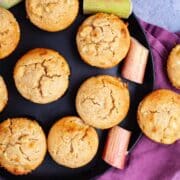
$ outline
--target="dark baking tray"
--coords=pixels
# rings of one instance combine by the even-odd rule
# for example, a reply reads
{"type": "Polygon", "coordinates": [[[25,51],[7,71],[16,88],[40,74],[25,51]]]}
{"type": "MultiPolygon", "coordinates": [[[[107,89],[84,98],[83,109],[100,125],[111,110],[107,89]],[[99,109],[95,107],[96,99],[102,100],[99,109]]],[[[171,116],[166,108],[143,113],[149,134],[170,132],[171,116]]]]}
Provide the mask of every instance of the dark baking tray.
{"type": "MultiPolygon", "coordinates": [[[[40,30],[30,23],[26,16],[24,2],[10,9],[17,19],[21,28],[21,40],[15,52],[5,59],[0,62],[0,73],[4,78],[8,88],[9,96],[9,101],[7,106],[4,111],[0,115],[0,122],[10,117],[29,117],[37,120],[43,128],[47,135],[52,124],[60,118],[67,115],[77,115],[75,108],[75,97],[79,86],[86,78],[100,74],[108,74],[116,76],[120,76],[121,66],[122,63],[118,66],[114,68],[106,70],[91,67],[82,61],[78,53],[75,42],[76,33],[79,26],[87,16],[83,15],[82,10],[82,0],[79,14],[75,22],[67,29],[63,31],[55,33],[51,33],[40,30]],[[13,69],[15,64],[20,57],[29,50],[37,47],[43,47],[55,49],[61,53],[67,60],[71,68],[70,87],[64,96],[57,101],[46,105],[35,104],[24,99],[16,90],[13,78],[13,69]]],[[[0,179],[38,179],[42,178],[43,180],[52,178],[55,179],[90,179],[104,172],[110,167],[101,158],[102,151],[104,146],[105,139],[107,134],[107,130],[104,131],[98,130],[100,143],[98,152],[93,161],[84,167],[76,169],[70,169],[58,165],[52,160],[48,154],[41,166],[31,173],[25,176],[13,176],[1,168],[0,171],[0,179]]],[[[136,122],[136,112],[138,104],[146,94],[152,91],[154,78],[153,71],[153,66],[151,53],[150,52],[144,83],[142,86],[125,80],[128,84],[131,94],[131,107],[127,117],[121,124],[121,126],[133,132],[129,148],[130,152],[142,134],[136,122]]],[[[149,49],[148,43],[142,29],[139,24],[134,14],[128,19],[129,28],[131,35],[140,41],[143,45],[149,49]]]]}

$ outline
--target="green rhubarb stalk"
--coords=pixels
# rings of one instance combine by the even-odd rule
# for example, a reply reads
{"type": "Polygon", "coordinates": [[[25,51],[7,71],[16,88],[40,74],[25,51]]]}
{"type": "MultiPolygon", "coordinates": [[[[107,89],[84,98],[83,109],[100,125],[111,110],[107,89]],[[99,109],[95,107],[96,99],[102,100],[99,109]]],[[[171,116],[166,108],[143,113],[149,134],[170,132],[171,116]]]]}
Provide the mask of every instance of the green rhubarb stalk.
{"type": "Polygon", "coordinates": [[[12,7],[22,1],[23,0],[0,0],[0,6],[5,8],[8,9],[12,7]]]}
{"type": "Polygon", "coordinates": [[[110,13],[116,14],[118,16],[122,18],[127,18],[131,15],[132,11],[132,4],[131,0],[84,0],[83,3],[83,10],[84,14],[90,14],[99,12],[110,13]]]}

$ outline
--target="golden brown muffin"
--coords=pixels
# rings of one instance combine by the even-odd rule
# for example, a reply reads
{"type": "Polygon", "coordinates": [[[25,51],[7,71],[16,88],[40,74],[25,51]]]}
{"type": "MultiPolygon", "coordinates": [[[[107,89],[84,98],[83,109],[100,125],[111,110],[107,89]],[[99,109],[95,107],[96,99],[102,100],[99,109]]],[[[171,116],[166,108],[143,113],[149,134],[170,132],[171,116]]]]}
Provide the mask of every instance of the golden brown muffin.
{"type": "Polygon", "coordinates": [[[0,112],[2,112],[6,105],[8,100],[8,93],[5,82],[4,81],[2,77],[0,75],[0,112]]]}
{"type": "Polygon", "coordinates": [[[129,92],[126,84],[124,83],[119,79],[111,76],[105,75],[101,75],[96,77],[92,77],[86,80],[81,86],[78,91],[76,98],[76,109],[80,117],[88,124],[92,126],[97,128],[104,129],[110,128],[116,125],[122,121],[125,117],[127,114],[129,107],[130,101],[129,92]]]}
{"type": "Polygon", "coordinates": [[[79,7],[79,1],[77,0],[26,0],[26,10],[31,22],[35,25],[41,29],[52,32],[59,31],[64,29],[71,25],[75,19],[78,13],[79,7]]]}
{"type": "Polygon", "coordinates": [[[1,7],[0,8],[0,59],[2,59],[6,57],[12,53],[14,51],[18,44],[20,39],[20,30],[19,25],[15,18],[11,12],[1,7]]]}
{"type": "Polygon", "coordinates": [[[70,117],[65,117],[61,119],[54,124],[50,130],[48,137],[48,150],[50,154],[54,161],[61,165],[71,168],[77,168],[85,165],[91,161],[95,155],[97,151],[98,147],[98,136],[96,130],[83,122],[80,118],[73,116],[68,116],[70,117]]]}
{"type": "Polygon", "coordinates": [[[65,59],[57,52],[53,50],[49,49],[40,48],[36,48],[28,52],[21,58],[20,58],[15,67],[14,72],[14,78],[16,86],[21,95],[25,98],[35,103],[46,104],[55,101],[63,95],[67,89],[69,84],[69,80],[70,70],[68,65],[65,59]]]}
{"type": "Polygon", "coordinates": [[[178,89],[180,89],[180,44],[179,44],[175,46],[172,50],[168,58],[167,63],[167,68],[168,76],[173,86],[177,88],[178,89]]]}
{"type": "Polygon", "coordinates": [[[78,50],[83,60],[90,65],[93,66],[101,68],[111,68],[117,65],[126,55],[129,49],[130,45],[130,37],[128,29],[126,24],[116,16],[111,14],[111,15],[103,13],[98,13],[87,18],[82,24],[79,29],[77,34],[76,39],[78,50]]]}
{"type": "Polygon", "coordinates": [[[137,116],[138,114],[138,123],[141,129],[147,137],[157,142],[165,144],[171,144],[173,143],[180,138],[180,95],[174,92],[169,90],[161,89],[162,90],[157,90],[151,93],[143,99],[141,103],[139,104],[138,111],[137,116]]]}
{"type": "Polygon", "coordinates": [[[15,175],[23,175],[29,173],[33,170],[34,170],[41,164],[44,159],[47,150],[46,139],[44,133],[42,129],[36,121],[34,121],[24,118],[11,118],[13,119],[8,119],[1,123],[0,124],[0,165],[6,169],[6,170],[15,175]]]}

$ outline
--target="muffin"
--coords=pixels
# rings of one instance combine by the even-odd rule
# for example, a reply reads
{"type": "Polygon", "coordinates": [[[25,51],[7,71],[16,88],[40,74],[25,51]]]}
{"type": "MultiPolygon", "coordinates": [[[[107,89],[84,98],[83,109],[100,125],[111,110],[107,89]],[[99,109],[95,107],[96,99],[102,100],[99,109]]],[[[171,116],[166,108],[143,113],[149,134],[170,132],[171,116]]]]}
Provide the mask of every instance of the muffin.
{"type": "Polygon", "coordinates": [[[122,61],[125,56],[126,56],[130,46],[130,37],[128,29],[126,24],[121,20],[117,16],[103,13],[99,13],[89,17],[83,22],[78,31],[76,38],[77,47],[81,57],[87,64],[100,68],[111,68],[115,66],[120,62],[122,61]]]}
{"type": "Polygon", "coordinates": [[[63,1],[65,0],[45,0],[47,1],[41,0],[26,0],[26,10],[29,18],[32,23],[41,29],[47,31],[54,32],[59,31],[65,29],[72,24],[76,17],[78,13],[79,7],[79,1],[77,0],[69,0],[63,1]]]}
{"type": "Polygon", "coordinates": [[[180,44],[179,44],[175,46],[172,50],[168,58],[167,63],[167,68],[168,76],[173,86],[177,88],[178,89],[180,89],[180,44]]]}
{"type": "Polygon", "coordinates": [[[173,143],[180,138],[180,95],[174,92],[169,90],[161,89],[162,90],[157,90],[151,93],[142,100],[142,101],[139,105],[137,115],[138,123],[141,129],[145,135],[154,141],[165,144],[171,144],[173,143]]]}
{"type": "Polygon", "coordinates": [[[0,75],[0,112],[2,112],[6,105],[8,100],[8,93],[5,82],[4,81],[2,77],[0,75]]]}
{"type": "Polygon", "coordinates": [[[20,30],[19,25],[15,18],[11,12],[1,7],[0,8],[0,59],[2,59],[6,57],[12,53],[16,48],[19,42],[20,38],[20,30]]]}
{"type": "Polygon", "coordinates": [[[55,51],[50,49],[41,48],[37,48],[28,52],[22,57],[19,60],[16,64],[14,71],[14,78],[16,86],[21,95],[25,98],[35,103],[44,104],[52,102],[56,100],[62,96],[68,88],[70,71],[69,67],[66,61],[59,53],[55,51]]]}
{"type": "Polygon", "coordinates": [[[80,118],[73,116],[68,116],[70,117],[65,117],[61,119],[54,124],[50,130],[48,137],[48,150],[50,154],[54,161],[60,165],[62,165],[71,168],[76,168],[84,166],[92,160],[96,153],[98,148],[98,136],[95,129],[84,123],[80,118]]]}
{"type": "Polygon", "coordinates": [[[126,84],[121,81],[120,79],[107,75],[101,75],[96,77],[92,77],[86,80],[81,86],[78,91],[76,98],[76,109],[80,117],[88,124],[94,127],[101,129],[105,129],[110,128],[116,125],[122,121],[125,117],[126,116],[129,109],[130,102],[130,98],[128,89],[126,84]]]}
{"type": "Polygon", "coordinates": [[[42,129],[37,122],[24,118],[11,118],[13,119],[8,119],[1,123],[0,124],[0,166],[4,167],[6,170],[15,175],[23,175],[29,173],[33,170],[34,170],[41,164],[44,159],[46,152],[47,149],[46,140],[44,133],[42,129]]]}

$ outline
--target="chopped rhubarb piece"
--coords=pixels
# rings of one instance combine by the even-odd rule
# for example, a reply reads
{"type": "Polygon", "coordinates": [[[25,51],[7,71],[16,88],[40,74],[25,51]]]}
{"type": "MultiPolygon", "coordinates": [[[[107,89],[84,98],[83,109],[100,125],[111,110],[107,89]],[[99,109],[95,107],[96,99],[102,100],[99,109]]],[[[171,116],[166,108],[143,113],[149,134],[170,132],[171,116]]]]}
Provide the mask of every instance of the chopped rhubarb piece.
{"type": "Polygon", "coordinates": [[[4,7],[4,8],[8,9],[12,7],[22,1],[23,0],[0,0],[0,6],[4,7]]]}
{"type": "Polygon", "coordinates": [[[142,84],[144,79],[145,71],[148,58],[149,51],[135,39],[133,38],[131,38],[131,42],[130,49],[126,58],[124,61],[124,63],[121,74],[123,77],[129,80],[137,83],[142,84]]]}
{"type": "Polygon", "coordinates": [[[102,157],[104,161],[112,166],[117,168],[120,169],[124,169],[126,160],[126,157],[128,153],[127,151],[131,135],[131,132],[122,128],[118,126],[115,126],[109,131],[106,143],[104,150],[103,155],[102,157]]]}
{"type": "Polygon", "coordinates": [[[132,11],[132,1],[130,0],[84,0],[83,3],[83,8],[84,14],[91,14],[99,12],[110,13],[114,14],[122,18],[126,18],[126,19],[131,15],[132,11]]]}

